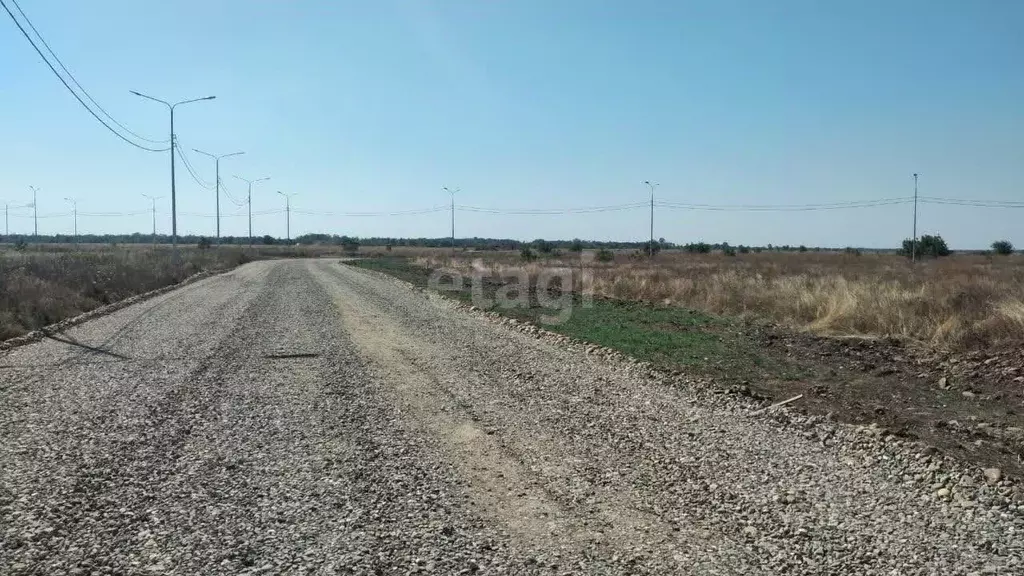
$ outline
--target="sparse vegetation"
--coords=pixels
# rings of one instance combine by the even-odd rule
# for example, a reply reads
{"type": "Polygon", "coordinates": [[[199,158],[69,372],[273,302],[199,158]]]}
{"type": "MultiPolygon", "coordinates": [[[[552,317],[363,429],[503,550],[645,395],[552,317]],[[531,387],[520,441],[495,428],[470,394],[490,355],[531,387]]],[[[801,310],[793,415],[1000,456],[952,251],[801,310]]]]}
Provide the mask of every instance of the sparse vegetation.
{"type": "Polygon", "coordinates": [[[595,258],[597,262],[606,263],[614,261],[615,257],[614,253],[610,250],[602,248],[598,250],[595,254],[595,258]]]}
{"type": "MultiPolygon", "coordinates": [[[[978,255],[961,255],[927,260],[912,267],[898,254],[858,254],[857,250],[841,252],[767,252],[734,258],[718,254],[693,253],[688,246],[684,252],[663,253],[656,262],[612,254],[609,261],[599,251],[591,268],[593,284],[582,287],[577,276],[574,291],[586,290],[596,295],[615,299],[644,301],[699,310],[712,314],[764,319],[820,334],[892,336],[942,348],[967,349],[1024,341],[1024,264],[1014,259],[993,259],[978,255]]],[[[531,273],[539,273],[542,265],[493,253],[483,259],[423,257],[417,261],[424,267],[451,267],[465,271],[485,269],[492,276],[510,275],[524,268],[531,273]]],[[[569,262],[552,260],[543,266],[570,266],[569,262]]],[[[933,254],[945,244],[930,243],[933,254]]]]}

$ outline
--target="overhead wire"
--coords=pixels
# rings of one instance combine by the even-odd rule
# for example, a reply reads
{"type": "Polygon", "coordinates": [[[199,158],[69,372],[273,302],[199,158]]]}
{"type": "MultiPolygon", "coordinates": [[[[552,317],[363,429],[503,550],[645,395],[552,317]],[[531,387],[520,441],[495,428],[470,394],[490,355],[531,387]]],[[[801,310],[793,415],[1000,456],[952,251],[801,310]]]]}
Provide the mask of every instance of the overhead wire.
{"type": "Polygon", "coordinates": [[[182,147],[176,142],[174,145],[182,160],[182,161],[193,180],[202,187],[212,191],[216,187],[212,184],[206,182],[199,176],[189,160],[182,147]]]}
{"type": "Polygon", "coordinates": [[[483,213],[509,215],[549,215],[603,212],[629,210],[649,206],[649,202],[633,202],[635,203],[605,206],[599,206],[575,208],[551,209],[509,209],[491,208],[461,205],[456,205],[455,208],[460,211],[483,213]]]}
{"type": "Polygon", "coordinates": [[[77,86],[82,93],[101,113],[126,132],[138,139],[147,142],[155,144],[163,144],[169,142],[170,138],[161,140],[157,140],[145,137],[135,132],[120,122],[105,110],[89,93],[78,81],[57,55],[20,6],[17,0],[10,0],[23,19],[41,42],[46,49],[72,82],[77,86]]]}
{"type": "Polygon", "coordinates": [[[864,208],[904,204],[913,202],[913,197],[907,198],[894,198],[821,204],[739,205],[718,205],[661,201],[656,201],[655,206],[669,209],[706,211],[783,212],[816,211],[864,208]]]}
{"type": "Polygon", "coordinates": [[[5,10],[26,39],[44,61],[53,73],[82,106],[99,122],[106,128],[120,139],[137,148],[151,152],[165,152],[171,148],[155,149],[134,142],[116,130],[95,112],[67,82],[45,55],[7,5],[5,0],[0,0],[0,4],[5,10]]]}
{"type": "Polygon", "coordinates": [[[1009,208],[1024,208],[1024,201],[983,200],[960,199],[933,197],[924,196],[919,198],[919,202],[927,204],[935,204],[978,207],[1009,208]]]}

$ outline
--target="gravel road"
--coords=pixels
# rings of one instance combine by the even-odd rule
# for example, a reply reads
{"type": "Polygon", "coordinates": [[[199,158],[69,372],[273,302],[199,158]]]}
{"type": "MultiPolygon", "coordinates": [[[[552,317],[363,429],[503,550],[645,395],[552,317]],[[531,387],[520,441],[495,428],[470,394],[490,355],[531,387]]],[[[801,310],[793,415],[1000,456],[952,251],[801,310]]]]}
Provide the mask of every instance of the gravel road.
{"type": "Polygon", "coordinates": [[[1024,574],[1024,506],[1019,485],[969,468],[871,428],[856,429],[781,411],[756,414],[754,401],[718,392],[704,383],[662,375],[583,346],[539,335],[333,260],[255,262],[94,320],[34,344],[0,353],[0,574],[879,574],[1024,574]]]}

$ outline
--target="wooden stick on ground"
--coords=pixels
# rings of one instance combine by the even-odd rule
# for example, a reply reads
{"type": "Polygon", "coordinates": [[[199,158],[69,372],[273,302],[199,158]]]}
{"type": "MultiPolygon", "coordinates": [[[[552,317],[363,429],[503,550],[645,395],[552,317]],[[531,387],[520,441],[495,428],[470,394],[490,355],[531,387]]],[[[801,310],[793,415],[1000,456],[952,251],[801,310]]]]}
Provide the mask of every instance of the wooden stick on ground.
{"type": "Polygon", "coordinates": [[[756,411],[750,414],[753,415],[759,415],[771,409],[784,405],[788,404],[802,398],[803,394],[801,394],[788,399],[771,405],[765,408],[756,411]]]}

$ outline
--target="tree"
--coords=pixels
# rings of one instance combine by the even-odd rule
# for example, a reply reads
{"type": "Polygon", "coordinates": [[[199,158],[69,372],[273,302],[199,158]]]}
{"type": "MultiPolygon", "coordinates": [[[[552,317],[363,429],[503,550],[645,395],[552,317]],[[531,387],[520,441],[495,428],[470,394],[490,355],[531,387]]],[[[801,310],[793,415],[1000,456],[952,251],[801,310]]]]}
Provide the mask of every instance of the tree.
{"type": "Polygon", "coordinates": [[[197,248],[202,250],[209,249],[212,244],[209,238],[204,237],[200,237],[197,243],[197,248]]]}
{"type": "MultiPolygon", "coordinates": [[[[951,251],[943,238],[939,235],[923,235],[917,240],[916,254],[923,257],[931,257],[935,258],[949,255],[951,251]]],[[[901,251],[902,254],[908,257],[912,256],[914,252],[914,240],[908,238],[903,241],[901,251]]]]}
{"type": "Polygon", "coordinates": [[[698,242],[696,243],[690,243],[685,245],[684,248],[687,252],[691,253],[706,254],[711,252],[712,248],[710,244],[703,242],[698,242]]]}
{"type": "Polygon", "coordinates": [[[661,245],[657,242],[653,242],[648,241],[644,243],[642,250],[643,254],[650,256],[656,255],[660,251],[661,245]]]}
{"type": "Polygon", "coordinates": [[[602,248],[596,252],[595,258],[599,262],[610,262],[614,261],[614,253],[606,248],[602,248]]]}
{"type": "Polygon", "coordinates": [[[580,253],[583,251],[583,242],[578,238],[574,238],[569,247],[569,252],[580,253]]]}
{"type": "Polygon", "coordinates": [[[531,262],[537,259],[537,255],[532,251],[530,247],[524,246],[520,252],[521,259],[526,262],[531,262]]]}
{"type": "Polygon", "coordinates": [[[994,253],[1001,255],[1008,255],[1013,254],[1014,248],[1011,242],[1007,240],[999,240],[992,243],[991,247],[994,253]]]}
{"type": "Polygon", "coordinates": [[[554,244],[545,240],[541,239],[536,239],[532,244],[537,251],[542,254],[550,254],[554,249],[554,244]]]}

